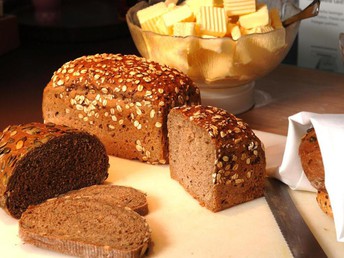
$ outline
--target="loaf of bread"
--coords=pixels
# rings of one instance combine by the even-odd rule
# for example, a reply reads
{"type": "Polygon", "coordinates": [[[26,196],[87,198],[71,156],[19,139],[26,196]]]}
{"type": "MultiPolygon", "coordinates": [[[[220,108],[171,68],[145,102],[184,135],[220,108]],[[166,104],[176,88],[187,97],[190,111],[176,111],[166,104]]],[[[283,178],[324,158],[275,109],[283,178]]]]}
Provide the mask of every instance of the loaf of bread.
{"type": "Polygon", "coordinates": [[[58,197],[47,201],[35,206],[30,206],[23,214],[19,222],[19,235],[24,242],[40,247],[78,257],[87,257],[92,258],[105,257],[109,258],[140,257],[145,253],[149,245],[151,237],[151,230],[145,219],[131,209],[102,203],[97,201],[97,199],[75,199],[58,197]]]}
{"type": "Polygon", "coordinates": [[[247,201],[263,196],[266,165],[265,154],[262,143],[246,123],[224,110],[215,107],[198,105],[190,107],[177,107],[172,109],[168,117],[170,168],[171,177],[176,180],[202,205],[212,211],[216,212],[247,201]]]}
{"type": "Polygon", "coordinates": [[[96,200],[97,202],[107,204],[113,206],[117,206],[128,207],[140,214],[141,216],[148,215],[148,204],[146,194],[132,187],[108,184],[103,184],[101,185],[94,185],[90,186],[77,190],[66,193],[63,197],[68,198],[75,199],[96,200]]]}
{"type": "Polygon", "coordinates": [[[325,175],[323,161],[321,153],[320,148],[314,128],[310,128],[302,138],[299,148],[299,155],[301,162],[302,167],[305,174],[308,179],[313,187],[318,191],[316,198],[316,200],[321,210],[331,217],[333,217],[332,207],[331,206],[330,201],[325,185],[325,175]]]}
{"type": "Polygon", "coordinates": [[[299,148],[299,154],[301,161],[302,167],[306,176],[314,188],[320,191],[325,191],[325,182],[324,167],[320,147],[318,143],[316,134],[314,128],[310,128],[301,140],[299,148]]]}
{"type": "Polygon", "coordinates": [[[135,159],[153,164],[164,164],[168,162],[168,147],[166,123],[169,110],[176,106],[196,104],[200,103],[200,95],[199,90],[187,76],[173,68],[156,63],[134,55],[108,54],[98,54],[90,56],[84,56],[66,63],[54,73],[51,80],[44,90],[43,99],[43,116],[46,121],[82,129],[98,136],[104,144],[109,155],[130,159],[135,159]]]}
{"type": "Polygon", "coordinates": [[[48,199],[75,189],[102,183],[108,176],[109,159],[106,153],[104,146],[97,137],[81,131],[67,127],[55,125],[51,123],[46,124],[36,123],[30,123],[23,125],[16,125],[7,127],[0,135],[0,206],[15,218],[19,218],[29,205],[37,204],[48,199]]]}

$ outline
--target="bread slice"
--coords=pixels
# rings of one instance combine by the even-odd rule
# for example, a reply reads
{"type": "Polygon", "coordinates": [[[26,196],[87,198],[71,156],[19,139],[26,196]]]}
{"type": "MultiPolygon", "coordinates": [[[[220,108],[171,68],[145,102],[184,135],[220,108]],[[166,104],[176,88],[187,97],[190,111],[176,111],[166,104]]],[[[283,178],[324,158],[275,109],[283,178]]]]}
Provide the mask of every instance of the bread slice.
{"type": "Polygon", "coordinates": [[[248,125],[233,115],[228,113],[224,110],[214,107],[197,105],[190,107],[173,108],[169,114],[168,119],[169,153],[170,173],[172,178],[176,180],[202,205],[212,211],[216,212],[253,199],[263,196],[266,163],[264,150],[261,142],[248,125]]]}
{"type": "Polygon", "coordinates": [[[4,208],[12,217],[19,218],[29,205],[37,204],[64,193],[91,185],[103,183],[108,176],[109,159],[104,146],[97,137],[88,133],[65,126],[56,125],[52,123],[43,124],[41,123],[29,123],[22,125],[16,125],[8,126],[0,135],[0,207],[4,208]]]}
{"type": "Polygon", "coordinates": [[[151,230],[145,219],[137,213],[130,209],[117,206],[113,206],[99,202],[95,199],[55,198],[35,206],[30,206],[23,214],[19,222],[19,234],[23,241],[30,244],[55,251],[74,256],[83,257],[141,257],[146,251],[149,245],[151,236],[151,230]]]}
{"type": "Polygon", "coordinates": [[[148,215],[148,205],[147,201],[146,194],[132,187],[116,185],[106,184],[101,185],[95,185],[87,187],[67,193],[62,197],[67,198],[76,199],[95,200],[100,203],[107,204],[113,206],[119,206],[128,207],[140,214],[141,216],[148,215]]]}

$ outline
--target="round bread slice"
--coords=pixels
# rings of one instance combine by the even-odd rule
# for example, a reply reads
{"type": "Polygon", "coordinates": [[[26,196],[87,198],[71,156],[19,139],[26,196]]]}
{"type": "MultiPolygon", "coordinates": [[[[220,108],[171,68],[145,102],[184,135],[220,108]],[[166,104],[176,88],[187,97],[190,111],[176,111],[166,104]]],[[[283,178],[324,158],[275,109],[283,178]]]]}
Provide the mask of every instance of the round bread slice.
{"type": "Polygon", "coordinates": [[[19,235],[24,242],[43,248],[74,256],[81,257],[141,257],[146,251],[149,245],[151,234],[149,226],[144,218],[129,208],[116,206],[112,206],[99,202],[95,199],[84,199],[54,198],[35,206],[30,206],[23,214],[19,222],[19,235]]]}
{"type": "Polygon", "coordinates": [[[87,187],[67,193],[62,197],[67,198],[79,199],[92,200],[97,200],[97,202],[107,204],[113,206],[117,206],[128,207],[140,214],[141,216],[148,215],[148,205],[147,201],[146,194],[132,187],[116,185],[104,184],[101,185],[95,185],[87,187]]]}
{"type": "Polygon", "coordinates": [[[46,124],[36,123],[29,123],[31,124],[8,126],[0,135],[0,206],[15,218],[19,218],[29,205],[40,203],[48,199],[72,190],[104,182],[108,175],[109,160],[104,146],[97,137],[85,132],[84,132],[64,126],[60,126],[50,123],[46,124]]]}

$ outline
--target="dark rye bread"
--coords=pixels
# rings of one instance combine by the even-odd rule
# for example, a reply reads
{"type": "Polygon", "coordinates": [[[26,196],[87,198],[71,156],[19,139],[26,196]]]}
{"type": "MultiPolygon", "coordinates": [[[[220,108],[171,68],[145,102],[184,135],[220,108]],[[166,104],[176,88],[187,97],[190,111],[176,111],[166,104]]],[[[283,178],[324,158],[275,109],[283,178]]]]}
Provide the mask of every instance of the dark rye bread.
{"type": "Polygon", "coordinates": [[[141,216],[148,215],[148,204],[146,194],[132,187],[116,185],[106,184],[101,185],[95,185],[87,187],[81,189],[66,193],[63,197],[65,198],[78,199],[93,200],[97,200],[97,202],[107,204],[113,206],[117,206],[128,207],[140,214],[141,216]]]}
{"type": "Polygon", "coordinates": [[[24,242],[40,247],[79,257],[141,257],[146,251],[149,245],[151,236],[151,231],[145,219],[137,213],[130,209],[106,204],[99,202],[95,199],[85,199],[55,198],[35,206],[30,206],[23,214],[19,222],[19,235],[24,242]]]}
{"type": "Polygon", "coordinates": [[[0,135],[0,206],[15,218],[19,218],[29,205],[36,204],[69,191],[96,184],[100,184],[107,178],[108,174],[109,159],[103,145],[97,137],[81,131],[62,126],[58,126],[51,123],[46,124],[36,123],[30,123],[23,125],[16,125],[7,127],[0,135]]]}
{"type": "Polygon", "coordinates": [[[263,196],[266,164],[263,146],[261,142],[247,124],[234,116],[221,109],[214,107],[197,105],[197,106],[175,108],[171,110],[168,119],[169,144],[170,152],[170,169],[171,177],[176,180],[202,205],[212,211],[216,212],[247,201],[263,196]]]}
{"type": "Polygon", "coordinates": [[[45,88],[43,96],[43,116],[46,121],[62,124],[85,130],[98,136],[105,145],[108,154],[129,159],[135,159],[154,164],[164,164],[168,162],[168,147],[166,123],[169,110],[176,106],[196,104],[200,103],[200,95],[199,90],[191,80],[184,74],[173,68],[133,55],[109,54],[99,54],[95,55],[84,56],[63,64],[53,75],[51,80],[45,88]]]}
{"type": "Polygon", "coordinates": [[[302,137],[301,142],[299,148],[299,154],[303,170],[306,176],[314,188],[320,191],[326,191],[325,186],[325,175],[323,162],[321,153],[316,134],[314,128],[308,129],[306,134],[302,137]]]}

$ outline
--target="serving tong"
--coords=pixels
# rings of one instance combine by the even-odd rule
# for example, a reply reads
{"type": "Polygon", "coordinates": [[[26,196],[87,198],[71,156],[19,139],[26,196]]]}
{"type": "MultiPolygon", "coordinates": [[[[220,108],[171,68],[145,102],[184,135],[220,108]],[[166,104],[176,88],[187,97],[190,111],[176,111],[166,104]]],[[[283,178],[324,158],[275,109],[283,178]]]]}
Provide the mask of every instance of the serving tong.
{"type": "Polygon", "coordinates": [[[315,0],[304,9],[300,12],[288,18],[282,22],[283,26],[286,27],[287,27],[292,24],[301,20],[313,17],[318,15],[320,8],[320,0],[315,0]]]}

